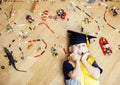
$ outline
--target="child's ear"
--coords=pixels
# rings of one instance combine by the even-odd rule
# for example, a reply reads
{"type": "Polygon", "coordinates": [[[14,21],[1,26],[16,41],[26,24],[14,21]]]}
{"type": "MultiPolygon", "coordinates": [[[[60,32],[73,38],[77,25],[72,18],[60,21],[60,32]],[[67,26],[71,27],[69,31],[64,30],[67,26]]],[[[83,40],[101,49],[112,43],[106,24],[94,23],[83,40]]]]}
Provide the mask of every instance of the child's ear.
{"type": "Polygon", "coordinates": [[[73,46],[69,46],[69,52],[71,52],[72,54],[73,50],[73,46]]]}

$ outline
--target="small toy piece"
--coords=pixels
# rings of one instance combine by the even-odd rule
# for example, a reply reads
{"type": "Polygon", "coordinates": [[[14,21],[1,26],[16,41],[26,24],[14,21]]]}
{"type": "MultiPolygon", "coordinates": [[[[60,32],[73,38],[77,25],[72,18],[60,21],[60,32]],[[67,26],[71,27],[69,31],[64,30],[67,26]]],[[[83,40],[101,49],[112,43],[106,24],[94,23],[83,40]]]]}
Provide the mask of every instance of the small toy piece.
{"type": "Polygon", "coordinates": [[[11,18],[16,15],[17,12],[14,8],[13,6],[10,12],[10,18],[11,18]]]}
{"type": "Polygon", "coordinates": [[[28,36],[28,32],[26,31],[25,33],[22,29],[19,33],[19,37],[21,37],[22,39],[26,39],[30,36],[28,36]]]}
{"type": "Polygon", "coordinates": [[[41,47],[39,47],[38,46],[37,51],[41,50],[41,47]]]}
{"type": "Polygon", "coordinates": [[[56,57],[57,58],[58,58],[58,54],[55,48],[53,47],[51,47],[51,49],[52,55],[56,57]]]}
{"type": "Polygon", "coordinates": [[[33,45],[34,44],[29,44],[27,48],[30,49],[33,45]]]}
{"type": "Polygon", "coordinates": [[[66,11],[65,13],[63,9],[59,9],[61,10],[58,10],[57,15],[61,17],[63,19],[65,19],[66,15],[66,11]]]}
{"type": "Polygon", "coordinates": [[[95,2],[97,0],[86,0],[87,3],[91,4],[95,2]]]}
{"type": "Polygon", "coordinates": [[[85,22],[85,24],[89,24],[91,22],[88,18],[84,18],[83,22],[85,22]]]}
{"type": "Polygon", "coordinates": [[[9,23],[7,26],[7,30],[10,32],[13,32],[13,28],[12,27],[9,23]]]}
{"type": "Polygon", "coordinates": [[[99,41],[99,43],[103,52],[104,55],[108,54],[109,56],[112,52],[111,48],[106,38],[102,37],[101,37],[99,41]]]}
{"type": "Polygon", "coordinates": [[[26,21],[27,19],[30,24],[35,21],[30,15],[27,15],[26,17],[26,21]]]}
{"type": "Polygon", "coordinates": [[[81,25],[81,32],[85,31],[84,30],[84,29],[81,25]]]}
{"type": "Polygon", "coordinates": [[[35,13],[37,8],[37,3],[38,2],[34,1],[34,5],[32,11],[32,13],[35,13]]]}
{"type": "Polygon", "coordinates": [[[5,69],[5,65],[4,67],[2,64],[1,69],[5,69]]]}
{"type": "Polygon", "coordinates": [[[114,16],[118,15],[116,7],[113,6],[111,9],[112,13],[113,11],[113,16],[114,16]]]}

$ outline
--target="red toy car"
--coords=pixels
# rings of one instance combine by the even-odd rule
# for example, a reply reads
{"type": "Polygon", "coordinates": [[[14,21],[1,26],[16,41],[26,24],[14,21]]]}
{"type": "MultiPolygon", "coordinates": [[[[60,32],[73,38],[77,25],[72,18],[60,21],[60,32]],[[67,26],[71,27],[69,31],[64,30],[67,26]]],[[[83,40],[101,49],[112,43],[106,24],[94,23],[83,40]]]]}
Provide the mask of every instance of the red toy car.
{"type": "Polygon", "coordinates": [[[101,37],[99,41],[99,43],[104,55],[108,54],[109,56],[112,52],[111,48],[106,38],[102,37],[101,37]]]}
{"type": "Polygon", "coordinates": [[[61,9],[57,11],[57,15],[61,17],[63,19],[65,19],[66,15],[66,11],[65,13],[63,9],[61,9]]]}

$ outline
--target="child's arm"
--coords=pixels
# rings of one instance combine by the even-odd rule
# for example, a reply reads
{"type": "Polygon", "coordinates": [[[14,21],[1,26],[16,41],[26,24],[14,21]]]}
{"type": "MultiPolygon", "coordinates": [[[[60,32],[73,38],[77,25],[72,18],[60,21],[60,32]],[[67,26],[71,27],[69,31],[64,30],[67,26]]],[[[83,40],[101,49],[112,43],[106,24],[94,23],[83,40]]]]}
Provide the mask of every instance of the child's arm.
{"type": "Polygon", "coordinates": [[[76,65],[73,71],[70,71],[68,74],[69,77],[78,81],[80,81],[80,77],[81,73],[80,68],[80,64],[79,60],[76,60],[75,63],[76,65]]]}
{"type": "Polygon", "coordinates": [[[89,53],[87,53],[83,55],[82,60],[83,64],[84,64],[88,71],[94,78],[98,79],[100,76],[100,69],[96,67],[93,66],[86,61],[87,57],[88,57],[89,53]]]}

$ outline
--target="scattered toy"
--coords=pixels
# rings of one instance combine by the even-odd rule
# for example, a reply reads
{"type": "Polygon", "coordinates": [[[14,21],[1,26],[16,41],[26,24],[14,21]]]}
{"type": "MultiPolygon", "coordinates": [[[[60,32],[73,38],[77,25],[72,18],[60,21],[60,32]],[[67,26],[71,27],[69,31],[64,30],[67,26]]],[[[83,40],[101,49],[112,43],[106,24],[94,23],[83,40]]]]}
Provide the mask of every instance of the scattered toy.
{"type": "Polygon", "coordinates": [[[25,58],[23,51],[22,53],[22,48],[21,51],[21,59],[24,60],[25,58]]]}
{"type": "Polygon", "coordinates": [[[38,55],[33,56],[36,58],[44,54],[45,52],[45,50],[44,50],[38,55]]]}
{"type": "Polygon", "coordinates": [[[14,32],[12,27],[9,23],[7,26],[7,30],[10,32],[14,32]]]}
{"type": "Polygon", "coordinates": [[[11,44],[9,44],[9,47],[11,47],[11,44]]]}
{"type": "Polygon", "coordinates": [[[101,37],[99,41],[99,43],[103,52],[104,55],[108,54],[109,56],[112,52],[112,50],[106,38],[105,37],[101,37]]]}
{"type": "Polygon", "coordinates": [[[32,11],[32,13],[35,13],[37,8],[37,3],[38,2],[34,1],[34,5],[32,11]]]}
{"type": "Polygon", "coordinates": [[[15,69],[18,71],[22,72],[26,72],[27,71],[20,70],[16,68],[15,63],[17,62],[13,57],[13,56],[10,52],[5,46],[4,48],[3,48],[9,60],[9,65],[12,65],[14,68],[15,69]]]}
{"type": "Polygon", "coordinates": [[[27,48],[30,49],[33,45],[34,44],[30,44],[30,46],[29,44],[27,48]]]}
{"type": "Polygon", "coordinates": [[[4,67],[2,64],[1,69],[5,69],[5,65],[4,67]]]}
{"type": "Polygon", "coordinates": [[[97,0],[86,0],[87,3],[91,4],[95,2],[97,0]]]}
{"type": "Polygon", "coordinates": [[[89,24],[91,22],[88,18],[84,18],[83,22],[85,22],[85,24],[89,24]]]}
{"type": "Polygon", "coordinates": [[[26,31],[25,33],[22,29],[19,33],[19,37],[21,37],[22,39],[26,39],[30,36],[28,36],[28,32],[26,31]]]}
{"type": "Polygon", "coordinates": [[[41,50],[41,47],[39,47],[38,46],[37,51],[41,50]]]}
{"type": "Polygon", "coordinates": [[[15,42],[15,39],[13,39],[12,42],[15,42]]]}
{"type": "Polygon", "coordinates": [[[84,29],[81,25],[81,32],[85,31],[84,30],[84,29]]]}
{"type": "Polygon", "coordinates": [[[53,19],[57,20],[57,15],[56,15],[52,17],[54,18],[53,19]]]}
{"type": "Polygon", "coordinates": [[[66,11],[65,13],[63,9],[61,9],[57,11],[57,15],[61,17],[63,19],[65,19],[66,15],[66,11]]]}
{"type": "Polygon", "coordinates": [[[10,18],[14,17],[15,16],[17,12],[14,8],[13,6],[10,12],[10,18]]]}
{"type": "Polygon", "coordinates": [[[27,15],[26,17],[26,21],[27,19],[30,24],[35,21],[30,15],[27,15]]]}
{"type": "Polygon", "coordinates": [[[58,58],[58,54],[55,48],[53,47],[51,47],[51,51],[52,55],[56,57],[57,58],[58,58]]]}
{"type": "Polygon", "coordinates": [[[118,15],[117,10],[115,6],[114,5],[111,9],[111,10],[113,14],[113,16],[114,16],[118,15]]]}
{"type": "Polygon", "coordinates": [[[31,29],[33,28],[29,27],[30,30],[33,30],[31,29]]]}

